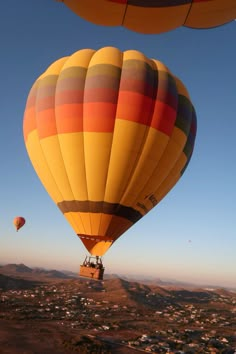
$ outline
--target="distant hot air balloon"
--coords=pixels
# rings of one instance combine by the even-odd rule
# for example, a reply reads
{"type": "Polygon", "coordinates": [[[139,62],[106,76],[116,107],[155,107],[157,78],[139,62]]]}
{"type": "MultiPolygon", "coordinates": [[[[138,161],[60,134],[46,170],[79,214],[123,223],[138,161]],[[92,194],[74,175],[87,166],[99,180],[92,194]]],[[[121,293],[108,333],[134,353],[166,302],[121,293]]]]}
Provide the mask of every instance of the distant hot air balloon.
{"type": "Polygon", "coordinates": [[[16,229],[17,232],[25,223],[25,219],[22,217],[18,216],[14,218],[13,223],[16,229]]]}
{"type": "Polygon", "coordinates": [[[29,157],[41,182],[92,256],[102,256],[121,235],[159,203],[181,177],[192,155],[196,131],[196,115],[187,91],[181,81],[170,73],[167,67],[159,61],[145,57],[141,52],[130,50],[122,52],[112,47],[106,47],[96,51],[89,49],[80,50],[70,56],[62,58],[52,64],[36,81],[30,91],[25,110],[23,126],[25,142],[29,157]]]}
{"type": "Polygon", "coordinates": [[[66,5],[75,13],[81,17],[89,21],[99,25],[113,26],[117,26],[121,25],[131,30],[142,33],[162,33],[176,28],[182,26],[199,29],[210,28],[225,24],[236,19],[236,0],[56,0],[62,2],[66,5]]]}

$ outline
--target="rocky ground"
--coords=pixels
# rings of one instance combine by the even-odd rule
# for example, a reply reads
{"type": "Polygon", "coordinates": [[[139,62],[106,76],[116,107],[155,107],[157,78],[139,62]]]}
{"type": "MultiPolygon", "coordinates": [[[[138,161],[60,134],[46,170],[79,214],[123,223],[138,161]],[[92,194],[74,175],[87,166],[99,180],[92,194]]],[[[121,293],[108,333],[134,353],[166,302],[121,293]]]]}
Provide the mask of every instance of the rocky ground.
{"type": "Polygon", "coordinates": [[[0,354],[35,354],[102,353],[121,354],[142,352],[170,353],[236,354],[236,293],[225,289],[192,289],[160,287],[156,284],[147,284],[115,278],[98,281],[88,279],[65,277],[60,273],[39,271],[35,272],[22,265],[19,268],[16,266],[0,267],[0,354]]]}

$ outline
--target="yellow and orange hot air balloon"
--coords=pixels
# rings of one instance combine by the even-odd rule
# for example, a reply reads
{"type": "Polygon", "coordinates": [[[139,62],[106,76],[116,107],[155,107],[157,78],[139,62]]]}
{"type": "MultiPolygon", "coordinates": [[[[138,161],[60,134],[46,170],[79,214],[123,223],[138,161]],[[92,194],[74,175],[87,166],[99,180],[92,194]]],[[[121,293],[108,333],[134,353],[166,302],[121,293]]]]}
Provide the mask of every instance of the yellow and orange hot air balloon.
{"type": "Polygon", "coordinates": [[[26,219],[20,216],[18,216],[13,219],[13,223],[16,229],[17,232],[22,226],[24,226],[24,225],[26,221],[24,220],[26,219]]]}
{"type": "Polygon", "coordinates": [[[181,177],[192,155],[196,131],[196,115],[187,91],[181,81],[172,74],[165,65],[155,59],[149,59],[141,52],[130,50],[123,52],[113,47],[105,47],[96,51],[91,49],[80,50],[70,56],[62,58],[55,62],[35,81],[29,94],[25,110],[23,126],[25,142],[29,157],[39,177],[49,194],[92,256],[102,256],[108,249],[122,234],[160,202],[181,177]]]}
{"type": "Polygon", "coordinates": [[[117,26],[121,25],[131,30],[142,33],[160,33],[172,30],[178,27],[183,26],[199,29],[210,28],[225,24],[236,19],[236,0],[56,0],[62,2],[66,5],[75,13],[81,17],[89,21],[99,25],[113,26],[117,26]]]}

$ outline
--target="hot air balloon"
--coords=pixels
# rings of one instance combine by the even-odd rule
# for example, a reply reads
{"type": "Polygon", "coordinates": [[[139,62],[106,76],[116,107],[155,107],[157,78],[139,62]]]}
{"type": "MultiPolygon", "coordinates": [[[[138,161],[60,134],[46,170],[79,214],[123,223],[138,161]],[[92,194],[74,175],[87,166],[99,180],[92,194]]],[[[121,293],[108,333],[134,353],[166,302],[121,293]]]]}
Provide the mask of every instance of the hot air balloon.
{"type": "Polygon", "coordinates": [[[17,232],[25,223],[25,219],[22,217],[18,216],[14,218],[13,223],[16,229],[17,232]]]}
{"type": "Polygon", "coordinates": [[[107,47],[97,50],[87,49],[79,50],[70,56],[61,58],[49,66],[47,70],[36,80],[32,87],[27,100],[23,123],[24,140],[29,157],[38,176],[51,197],[72,227],[91,255],[100,258],[120,236],[158,204],[177,182],[183,173],[192,155],[196,132],[196,115],[188,93],[182,82],[170,72],[164,64],[154,59],[147,58],[143,53],[133,50],[123,52],[113,47],[107,47]]]}
{"type": "Polygon", "coordinates": [[[56,0],[62,2],[66,5],[75,13],[81,17],[89,21],[99,25],[114,26],[123,26],[131,30],[142,33],[160,33],[172,30],[178,27],[183,26],[199,29],[210,28],[225,24],[236,19],[236,4],[235,0],[79,0],[56,0]]]}

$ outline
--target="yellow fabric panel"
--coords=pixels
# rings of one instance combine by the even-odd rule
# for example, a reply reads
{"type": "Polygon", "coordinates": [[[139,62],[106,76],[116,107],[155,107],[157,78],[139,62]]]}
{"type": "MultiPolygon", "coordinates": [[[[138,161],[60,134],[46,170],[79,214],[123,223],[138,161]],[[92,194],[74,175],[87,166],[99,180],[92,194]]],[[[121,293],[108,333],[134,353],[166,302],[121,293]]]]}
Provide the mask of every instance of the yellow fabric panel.
{"type": "Polygon", "coordinates": [[[151,65],[153,66],[153,69],[157,69],[158,71],[158,75],[166,75],[166,73],[168,73],[173,76],[174,75],[170,72],[169,68],[160,61],[155,59],[151,59],[150,64],[151,65]]]}
{"type": "Polygon", "coordinates": [[[158,204],[173,187],[177,182],[180,179],[181,175],[180,173],[186,164],[187,162],[186,154],[182,153],[175,165],[167,177],[159,187],[158,189],[154,194],[158,202],[158,204]]]}
{"type": "Polygon", "coordinates": [[[84,225],[84,222],[83,215],[79,215],[81,214],[77,212],[68,212],[70,213],[65,213],[63,214],[66,219],[69,223],[75,233],[79,233],[84,234],[86,233],[86,225],[84,225]]]}
{"type": "MultiPolygon", "coordinates": [[[[91,234],[94,235],[99,235],[104,236],[98,231],[100,230],[100,226],[102,214],[100,213],[88,213],[90,214],[91,226],[91,234]]],[[[98,238],[100,238],[99,236],[98,238]]]]}
{"type": "Polygon", "coordinates": [[[53,177],[49,168],[41,147],[38,137],[37,131],[32,131],[28,136],[26,143],[25,141],[27,151],[32,164],[38,176],[46,190],[49,194],[55,203],[56,203],[64,199],[63,198],[53,177]]]}
{"type": "MultiPolygon", "coordinates": [[[[62,156],[59,142],[57,134],[56,136],[50,136],[41,140],[41,145],[43,153],[49,169],[51,172],[52,178],[55,182],[54,183],[58,186],[58,190],[62,193],[62,200],[73,200],[74,198],[73,194],[67,174],[62,156]]],[[[49,191],[51,189],[46,189],[49,191]]]]}
{"type": "Polygon", "coordinates": [[[172,169],[175,165],[182,153],[182,151],[186,141],[186,137],[184,133],[179,129],[175,127],[172,134],[171,138],[168,143],[164,152],[155,170],[150,177],[149,181],[145,185],[140,193],[136,195],[136,200],[133,201],[132,207],[136,209],[143,214],[150,210],[153,206],[153,199],[155,199],[155,192],[167,177],[172,169]],[[152,196],[151,200],[147,197],[152,196]]]}
{"type": "MultiPolygon", "coordinates": [[[[64,64],[67,60],[70,57],[64,57],[60,59],[51,64],[47,69],[39,78],[39,79],[43,79],[49,75],[59,75],[60,72],[64,64]]],[[[40,84],[41,86],[41,83],[40,84]]]]}
{"type": "Polygon", "coordinates": [[[91,255],[98,256],[103,256],[112,244],[112,242],[106,241],[102,241],[98,242],[93,240],[87,239],[82,239],[81,237],[81,240],[84,244],[86,248],[90,253],[91,255]]]}
{"type": "Polygon", "coordinates": [[[84,50],[80,50],[71,55],[65,63],[63,67],[63,71],[64,70],[71,67],[78,67],[76,66],[87,68],[91,59],[95,52],[95,50],[89,49],[82,49],[84,50]]]}
{"type": "Polygon", "coordinates": [[[70,219],[73,223],[73,226],[72,226],[75,232],[80,235],[81,234],[86,234],[91,236],[95,236],[99,238],[105,235],[100,233],[99,234],[99,230],[101,222],[101,218],[102,214],[100,213],[92,213],[74,212],[70,212],[68,213],[64,213],[64,215],[67,219],[69,221],[70,219]]]}
{"type": "Polygon", "coordinates": [[[82,230],[79,228],[78,227],[80,227],[80,221],[82,221],[83,227],[85,230],[85,234],[88,235],[92,235],[91,215],[90,213],[76,213],[72,212],[69,214],[73,215],[73,216],[76,221],[76,224],[78,221],[78,219],[80,219],[78,224],[76,225],[78,226],[73,230],[78,234],[82,234],[82,230]]]}
{"type": "Polygon", "coordinates": [[[136,163],[137,159],[141,153],[143,144],[147,130],[147,126],[139,124],[134,123],[129,121],[117,119],[114,132],[109,168],[107,179],[107,183],[105,196],[104,201],[112,203],[119,203],[128,184],[133,173],[136,163]],[[122,137],[127,137],[124,139],[120,138],[122,137]]]}
{"type": "Polygon", "coordinates": [[[82,17],[96,24],[100,24],[104,25],[113,26],[120,25],[124,16],[125,6],[122,4],[105,0],[87,0],[83,1],[77,0],[64,0],[63,2],[73,11],[78,14],[82,17]]]}
{"type": "MultiPolygon", "coordinates": [[[[67,177],[74,200],[88,200],[87,185],[85,169],[84,148],[84,141],[83,132],[77,132],[79,133],[61,134],[57,135],[61,153],[61,157],[63,164],[67,177]]],[[[71,200],[66,198],[63,194],[65,200],[71,200]]]]}
{"type": "Polygon", "coordinates": [[[128,51],[124,51],[124,55],[123,60],[139,60],[143,62],[144,62],[143,65],[144,65],[145,62],[149,64],[150,65],[152,65],[152,63],[150,59],[146,57],[143,53],[136,50],[126,50],[128,51]]]}
{"type": "Polygon", "coordinates": [[[112,220],[112,215],[107,214],[103,214],[102,212],[100,219],[99,232],[96,234],[101,235],[108,235],[107,232],[109,226],[112,220]]]}
{"type": "MultiPolygon", "coordinates": [[[[85,165],[85,170],[87,182],[88,200],[93,201],[103,201],[105,193],[110,156],[112,140],[112,133],[104,133],[88,132],[84,132],[84,143],[85,165]]],[[[69,200],[66,196],[64,200],[69,200]]]]}
{"type": "Polygon", "coordinates": [[[65,218],[66,218],[72,227],[75,232],[78,236],[82,235],[86,235],[94,237],[98,239],[103,238],[109,239],[114,241],[119,236],[124,232],[131,226],[132,226],[132,222],[125,218],[108,214],[102,213],[73,212],[64,213],[65,218]],[[94,227],[93,222],[97,225],[97,228],[94,227]]]}
{"type": "Polygon", "coordinates": [[[192,2],[191,10],[189,14],[185,23],[186,26],[197,28],[206,28],[218,26],[224,24],[233,20],[236,18],[236,0],[213,0],[215,1],[210,1],[202,2],[204,1],[196,2],[192,2]]]}
{"type": "Polygon", "coordinates": [[[120,67],[122,66],[122,62],[123,54],[120,50],[114,47],[104,47],[106,48],[102,48],[95,52],[91,60],[89,65],[90,67],[94,65],[101,64],[110,64],[115,66],[120,67]]]}
{"type": "Polygon", "coordinates": [[[182,175],[178,174],[176,175],[172,175],[168,176],[168,177],[162,184],[159,188],[157,192],[155,193],[154,194],[158,204],[167,194],[174,186],[177,183],[181,176],[182,175]]]}
{"type": "Polygon", "coordinates": [[[170,172],[173,167],[181,154],[186,141],[186,137],[183,132],[179,129],[175,127],[172,135],[170,139],[163,155],[158,164],[156,169],[150,179],[150,186],[146,185],[144,188],[144,192],[142,193],[144,197],[148,194],[153,193],[157,186],[161,184],[162,182],[170,172]],[[181,142],[181,136],[182,138],[182,145],[181,142]]]}
{"type": "Polygon", "coordinates": [[[173,174],[177,174],[179,175],[180,173],[184,168],[187,162],[187,158],[184,152],[182,152],[181,155],[180,155],[178,160],[172,170],[171,171],[172,176],[173,174]]]}
{"type": "MultiPolygon", "coordinates": [[[[128,224],[130,228],[131,223],[126,219],[120,217],[114,216],[108,214],[100,213],[80,213],[81,218],[83,221],[83,217],[84,217],[88,218],[86,214],[89,214],[91,225],[91,233],[86,232],[86,234],[93,236],[99,239],[104,237],[114,241],[117,237],[123,233],[128,227],[128,224]]],[[[81,230],[78,234],[82,234],[81,230]]]]}
{"type": "Polygon", "coordinates": [[[149,180],[157,166],[165,150],[169,140],[169,137],[163,133],[150,127],[146,138],[145,145],[143,146],[141,155],[128,185],[124,194],[121,200],[121,204],[128,206],[133,205],[134,202],[143,189],[143,186],[147,185],[149,180]]]}
{"type": "Polygon", "coordinates": [[[123,25],[128,28],[135,31],[149,34],[154,33],[158,33],[165,32],[180,26],[184,23],[191,4],[185,4],[187,5],[182,5],[163,7],[153,7],[131,6],[131,5],[127,7],[126,13],[123,25]]]}
{"type": "Polygon", "coordinates": [[[185,134],[182,130],[175,126],[172,133],[170,141],[170,144],[173,140],[177,145],[179,145],[181,150],[183,150],[183,149],[185,145],[187,140],[187,136],[185,134]]]}

